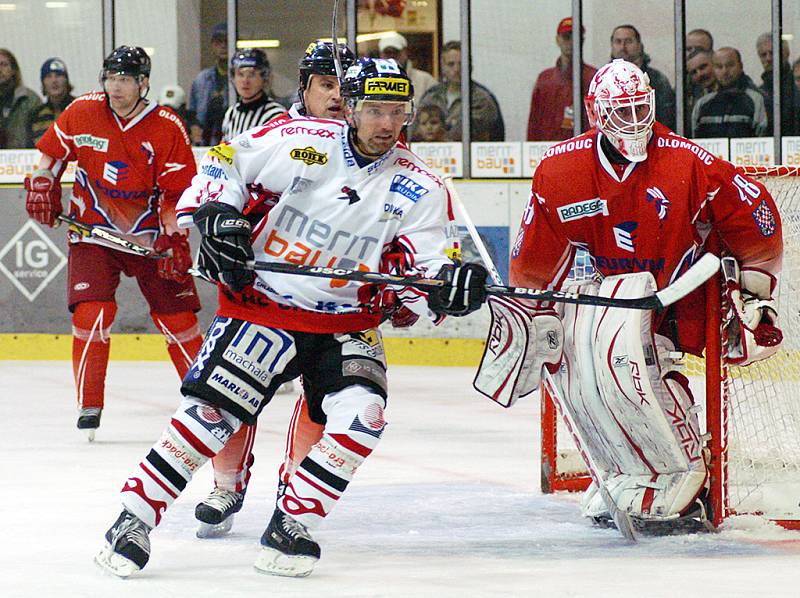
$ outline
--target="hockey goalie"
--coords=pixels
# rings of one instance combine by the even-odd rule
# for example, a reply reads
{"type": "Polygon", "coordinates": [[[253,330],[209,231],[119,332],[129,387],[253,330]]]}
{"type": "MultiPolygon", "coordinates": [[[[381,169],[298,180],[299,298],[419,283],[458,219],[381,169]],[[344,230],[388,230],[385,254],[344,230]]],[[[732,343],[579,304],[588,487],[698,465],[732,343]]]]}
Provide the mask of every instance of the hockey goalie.
{"type": "MultiPolygon", "coordinates": [[[[587,281],[576,290],[582,293],[621,298],[643,297],[669,286],[703,254],[710,234],[718,235],[723,247],[728,310],[725,326],[725,359],[741,366],[767,357],[777,351],[781,338],[773,294],[783,252],[780,216],[766,187],[738,173],[731,164],[712,155],[655,121],[655,99],[646,74],[631,63],[616,59],[599,70],[591,82],[585,103],[593,129],[548,150],[534,175],[531,196],[510,258],[511,285],[546,289],[565,289],[578,249],[588,252],[597,281],[587,281]]],[[[475,381],[476,388],[506,406],[537,388],[543,374],[573,417],[584,446],[604,485],[603,494],[594,483],[583,496],[582,513],[598,522],[608,521],[610,508],[626,511],[639,530],[668,533],[699,529],[705,525],[708,471],[695,400],[676,359],[684,352],[701,356],[704,348],[705,307],[701,288],[661,312],[581,305],[526,304],[512,299],[491,299],[492,323],[484,358],[475,381]]]]}

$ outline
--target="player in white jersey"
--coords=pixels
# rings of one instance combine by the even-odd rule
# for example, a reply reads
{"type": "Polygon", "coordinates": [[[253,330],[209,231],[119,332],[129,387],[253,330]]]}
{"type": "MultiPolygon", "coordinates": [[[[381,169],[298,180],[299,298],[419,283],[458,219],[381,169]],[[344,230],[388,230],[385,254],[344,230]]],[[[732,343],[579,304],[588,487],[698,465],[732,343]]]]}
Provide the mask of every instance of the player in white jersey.
{"type": "MultiPolygon", "coordinates": [[[[251,425],[243,424],[226,445],[212,460],[214,472],[214,488],[205,499],[196,506],[195,516],[199,522],[197,537],[212,538],[227,534],[232,528],[235,513],[241,511],[255,458],[253,452],[257,421],[251,425]]],[[[339,81],[336,75],[333,43],[317,40],[309,45],[299,65],[298,102],[293,105],[289,113],[290,118],[314,117],[329,119],[342,119],[343,115],[339,81]]],[[[280,487],[323,434],[324,426],[311,420],[307,403],[301,393],[295,406],[287,435],[285,465],[278,478],[280,487]]],[[[256,224],[271,206],[250,204],[246,218],[256,224]]],[[[355,61],[355,55],[345,46],[340,46],[339,51],[341,67],[346,70],[355,61]]],[[[294,381],[288,381],[276,392],[294,392],[294,381]]],[[[393,323],[408,309],[400,307],[393,313],[393,323]]]]}
{"type": "Polygon", "coordinates": [[[150,557],[149,533],[200,467],[217,454],[243,422],[253,423],[281,383],[302,375],[304,391],[313,419],[325,422],[324,434],[288,479],[261,540],[262,548],[254,566],[260,571],[285,576],[308,576],[321,553],[310,533],[333,508],[361,464],[375,448],[385,428],[386,366],[379,324],[382,316],[380,288],[360,283],[251,270],[251,260],[386,271],[386,255],[398,252],[406,272],[441,279],[445,284],[426,294],[406,288],[398,292],[407,307],[436,321],[447,314],[461,316],[478,309],[486,298],[486,270],[480,265],[450,260],[457,255],[447,193],[441,181],[398,138],[413,118],[413,88],[407,75],[393,60],[361,59],[348,69],[341,86],[347,124],[317,119],[294,119],[253,130],[209,151],[178,206],[179,224],[195,223],[202,235],[197,269],[220,284],[220,307],[182,387],[183,400],[160,439],[127,480],[120,494],[124,509],[106,534],[106,546],[95,558],[100,567],[124,578],[144,566],[150,557]],[[241,214],[251,202],[280,197],[255,228],[241,214]]]}

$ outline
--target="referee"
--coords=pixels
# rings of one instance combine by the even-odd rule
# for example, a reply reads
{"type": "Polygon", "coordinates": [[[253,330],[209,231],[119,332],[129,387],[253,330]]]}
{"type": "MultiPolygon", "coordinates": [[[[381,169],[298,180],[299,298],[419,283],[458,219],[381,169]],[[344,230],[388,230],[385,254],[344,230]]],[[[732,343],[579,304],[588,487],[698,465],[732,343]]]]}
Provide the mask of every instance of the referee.
{"type": "Polygon", "coordinates": [[[228,108],[224,116],[222,127],[222,141],[229,141],[236,136],[251,128],[262,125],[275,118],[284,115],[286,111],[282,105],[273,100],[264,90],[269,76],[270,66],[265,51],[254,48],[240,50],[232,57],[231,62],[230,74],[239,98],[236,103],[228,108]]]}

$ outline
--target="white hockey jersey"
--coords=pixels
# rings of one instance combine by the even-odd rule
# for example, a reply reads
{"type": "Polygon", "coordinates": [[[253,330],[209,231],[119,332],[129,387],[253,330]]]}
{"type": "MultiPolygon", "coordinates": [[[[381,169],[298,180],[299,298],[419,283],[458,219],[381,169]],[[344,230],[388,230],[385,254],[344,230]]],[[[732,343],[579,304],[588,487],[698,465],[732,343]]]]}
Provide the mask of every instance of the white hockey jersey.
{"type": "MultiPolygon", "coordinates": [[[[457,233],[447,192],[439,178],[427,170],[423,162],[402,143],[363,168],[359,167],[347,140],[348,126],[338,121],[301,118],[268,123],[211,149],[202,161],[197,174],[178,202],[178,225],[191,227],[193,210],[207,201],[224,202],[247,214],[258,203],[271,207],[253,227],[253,249],[256,260],[345,268],[366,271],[388,271],[387,254],[398,256],[404,271],[433,277],[458,251],[457,233]]],[[[375,286],[357,282],[325,279],[260,271],[253,286],[238,294],[220,284],[220,316],[239,318],[279,328],[311,332],[346,332],[378,326],[382,314],[375,304],[375,286]]],[[[423,293],[405,287],[399,294],[405,305],[419,314],[431,316],[423,293]]]]}

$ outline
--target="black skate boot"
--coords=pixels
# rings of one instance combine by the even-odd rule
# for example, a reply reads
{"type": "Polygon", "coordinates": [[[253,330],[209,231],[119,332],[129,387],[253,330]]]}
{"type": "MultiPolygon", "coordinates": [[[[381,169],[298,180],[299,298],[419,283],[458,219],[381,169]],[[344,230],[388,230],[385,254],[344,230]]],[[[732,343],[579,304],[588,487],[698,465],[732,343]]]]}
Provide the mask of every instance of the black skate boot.
{"type": "Polygon", "coordinates": [[[118,519],[105,534],[106,545],[95,557],[95,562],[106,571],[116,576],[125,578],[143,568],[147,564],[150,554],[149,527],[136,516],[124,509],[118,519]]]}
{"type": "Polygon", "coordinates": [[[102,411],[102,408],[92,407],[87,408],[80,408],[79,415],[77,422],[77,428],[85,431],[90,442],[94,441],[96,428],[99,428],[102,411]]]}
{"type": "Polygon", "coordinates": [[[239,493],[216,487],[206,499],[196,505],[195,516],[200,523],[196,532],[197,538],[208,538],[219,537],[228,533],[232,528],[235,513],[240,511],[243,505],[244,493],[239,493]]]}
{"type": "Polygon", "coordinates": [[[261,538],[262,549],[254,564],[257,571],[276,575],[294,577],[304,577],[310,574],[321,553],[319,544],[314,541],[305,527],[294,519],[276,508],[267,528],[261,538]]]}

